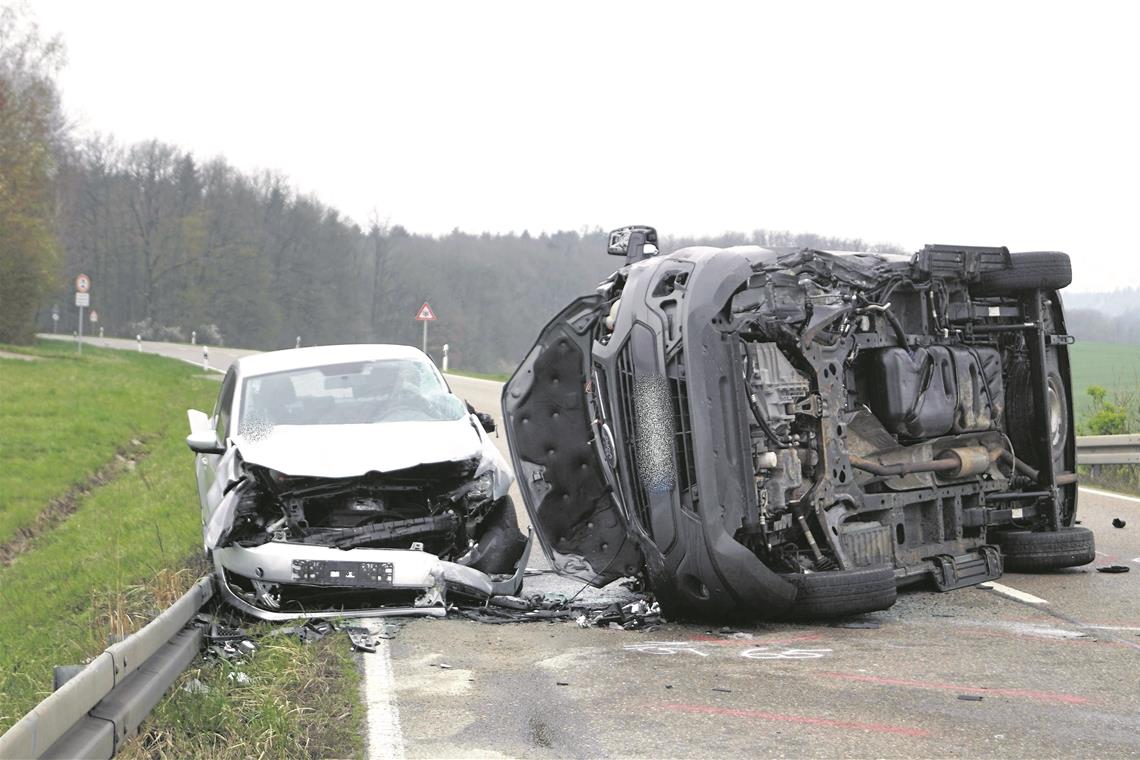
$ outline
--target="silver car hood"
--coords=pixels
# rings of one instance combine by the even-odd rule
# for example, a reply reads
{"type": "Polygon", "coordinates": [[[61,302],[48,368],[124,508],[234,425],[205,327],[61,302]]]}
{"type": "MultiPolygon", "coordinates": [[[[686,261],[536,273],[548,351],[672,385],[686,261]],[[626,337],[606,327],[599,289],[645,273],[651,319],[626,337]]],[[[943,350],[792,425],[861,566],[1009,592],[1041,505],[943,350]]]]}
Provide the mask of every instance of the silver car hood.
{"type": "Polygon", "coordinates": [[[427,463],[459,461],[480,456],[484,450],[481,437],[468,416],[452,421],[386,422],[366,424],[309,425],[284,425],[273,427],[264,434],[240,434],[233,439],[244,462],[260,465],[291,476],[338,478],[361,476],[369,472],[392,472],[427,463]]]}

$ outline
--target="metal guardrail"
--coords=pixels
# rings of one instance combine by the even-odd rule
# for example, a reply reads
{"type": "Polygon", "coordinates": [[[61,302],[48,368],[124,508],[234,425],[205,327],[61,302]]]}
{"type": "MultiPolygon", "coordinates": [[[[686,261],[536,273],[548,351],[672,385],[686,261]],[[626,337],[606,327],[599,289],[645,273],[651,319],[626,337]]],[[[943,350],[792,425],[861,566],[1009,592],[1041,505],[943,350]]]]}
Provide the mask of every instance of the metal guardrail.
{"type": "Polygon", "coordinates": [[[1133,465],[1140,464],[1140,435],[1129,434],[1125,435],[1090,436],[1077,438],[1077,464],[1082,465],[1133,465]]]}
{"type": "Polygon", "coordinates": [[[108,648],[38,705],[0,737],[0,758],[110,758],[138,728],[177,677],[199,653],[204,633],[200,627],[188,625],[203,605],[214,595],[214,577],[208,576],[199,580],[191,589],[159,616],[140,630],[108,648]]]}

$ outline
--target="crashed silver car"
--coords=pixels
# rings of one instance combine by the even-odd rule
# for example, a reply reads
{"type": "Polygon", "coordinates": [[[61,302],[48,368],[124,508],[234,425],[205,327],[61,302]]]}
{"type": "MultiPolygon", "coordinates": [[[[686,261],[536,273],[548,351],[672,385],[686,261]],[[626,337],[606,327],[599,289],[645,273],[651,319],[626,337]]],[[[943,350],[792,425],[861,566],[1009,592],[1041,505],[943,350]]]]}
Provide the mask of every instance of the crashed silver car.
{"type": "Polygon", "coordinates": [[[1059,291],[1072,280],[1069,257],[1059,252],[1011,253],[1003,247],[929,246],[911,256],[759,247],[694,247],[658,254],[654,229],[634,226],[612,232],[608,251],[627,261],[593,292],[571,303],[549,323],[503,391],[504,424],[530,519],[557,571],[599,586],[626,575],[643,577],[669,615],[703,617],[831,617],[883,609],[895,603],[897,587],[923,581],[945,591],[997,578],[1006,570],[1040,571],[1086,564],[1094,559],[1093,533],[1076,524],[1077,487],[1067,332],[1059,291]]]}
{"type": "Polygon", "coordinates": [[[518,531],[515,510],[508,493],[514,474],[488,436],[495,423],[457,398],[430,359],[416,348],[391,345],[345,345],[278,351],[241,358],[226,373],[213,414],[188,410],[204,528],[204,547],[213,560],[222,597],[235,608],[258,618],[276,620],[319,614],[355,615],[444,614],[447,594],[475,600],[519,592],[530,542],[518,531]]]}

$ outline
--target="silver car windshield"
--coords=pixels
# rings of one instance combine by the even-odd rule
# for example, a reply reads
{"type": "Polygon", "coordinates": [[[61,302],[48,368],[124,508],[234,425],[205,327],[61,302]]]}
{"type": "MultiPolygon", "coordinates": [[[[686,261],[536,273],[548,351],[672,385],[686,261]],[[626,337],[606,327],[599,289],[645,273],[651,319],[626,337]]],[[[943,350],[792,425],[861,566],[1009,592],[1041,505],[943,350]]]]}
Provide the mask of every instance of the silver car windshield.
{"type": "Polygon", "coordinates": [[[458,420],[466,414],[465,403],[450,393],[430,364],[410,359],[392,359],[341,364],[307,368],[245,378],[242,388],[238,433],[262,432],[279,425],[363,424],[381,422],[458,420]]]}

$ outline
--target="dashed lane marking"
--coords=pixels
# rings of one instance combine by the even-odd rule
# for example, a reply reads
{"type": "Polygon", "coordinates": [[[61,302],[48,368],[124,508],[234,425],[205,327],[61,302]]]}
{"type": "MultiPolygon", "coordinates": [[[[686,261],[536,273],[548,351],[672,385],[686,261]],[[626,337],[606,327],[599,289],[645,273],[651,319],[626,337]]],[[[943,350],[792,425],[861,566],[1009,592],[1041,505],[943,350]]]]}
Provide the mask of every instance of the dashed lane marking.
{"type": "Polygon", "coordinates": [[[1035,605],[1048,604],[1048,601],[1044,599],[997,582],[988,582],[977,585],[981,588],[990,589],[996,593],[1021,602],[1035,605]]]}

